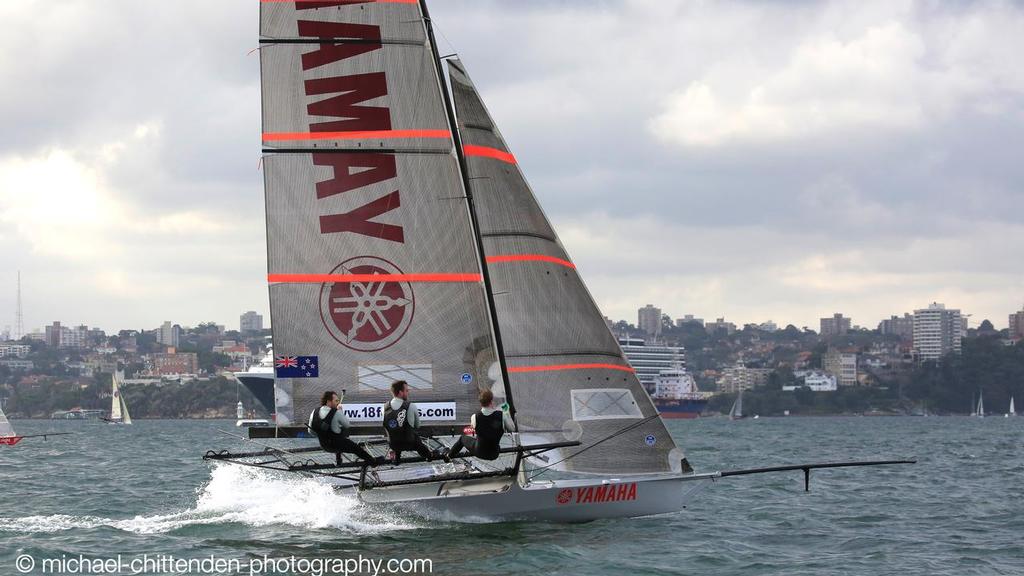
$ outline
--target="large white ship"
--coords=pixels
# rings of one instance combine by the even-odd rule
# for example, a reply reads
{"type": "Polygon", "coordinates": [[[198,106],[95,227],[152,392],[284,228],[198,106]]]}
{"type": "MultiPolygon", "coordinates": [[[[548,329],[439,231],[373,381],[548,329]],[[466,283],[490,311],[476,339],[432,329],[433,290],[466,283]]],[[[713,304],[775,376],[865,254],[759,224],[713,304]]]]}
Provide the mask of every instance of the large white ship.
{"type": "Polygon", "coordinates": [[[272,345],[259,363],[253,365],[246,371],[233,373],[234,377],[246,387],[272,416],[272,421],[276,424],[281,426],[291,424],[294,419],[292,395],[290,388],[290,380],[278,381],[275,376],[275,361],[272,345]]]}
{"type": "Polygon", "coordinates": [[[644,388],[650,394],[659,413],[665,418],[694,418],[699,416],[708,402],[711,394],[698,391],[693,377],[686,369],[684,348],[648,342],[639,338],[625,337],[618,340],[623,352],[644,388]]]}

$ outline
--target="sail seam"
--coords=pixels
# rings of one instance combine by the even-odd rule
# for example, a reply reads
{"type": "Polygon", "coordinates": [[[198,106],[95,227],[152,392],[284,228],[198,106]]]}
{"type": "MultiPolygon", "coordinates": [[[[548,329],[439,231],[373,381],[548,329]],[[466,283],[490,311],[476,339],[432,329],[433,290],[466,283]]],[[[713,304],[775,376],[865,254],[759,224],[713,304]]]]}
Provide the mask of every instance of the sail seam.
{"type": "Polygon", "coordinates": [[[447,156],[451,153],[450,149],[446,150],[434,149],[413,149],[381,148],[265,148],[261,151],[266,154],[358,154],[362,153],[369,154],[419,154],[428,155],[447,156]]]}
{"type": "Polygon", "coordinates": [[[283,133],[273,132],[269,133],[264,132],[262,136],[264,141],[296,141],[319,140],[386,139],[426,138],[451,139],[452,135],[450,131],[446,130],[411,129],[403,130],[384,130],[340,132],[291,132],[283,133]]]}
{"type": "Polygon", "coordinates": [[[503,231],[498,231],[494,232],[489,232],[481,233],[481,236],[486,238],[499,237],[530,237],[545,240],[552,242],[556,242],[556,239],[548,235],[531,232],[503,231]]]}
{"type": "Polygon", "coordinates": [[[604,356],[621,360],[622,356],[616,352],[584,350],[577,350],[579,351],[563,352],[526,353],[514,354],[506,354],[510,358],[527,358],[550,357],[575,356],[604,356]]]}
{"type": "Polygon", "coordinates": [[[615,370],[632,373],[636,373],[632,367],[610,364],[594,363],[588,364],[573,364],[553,365],[514,367],[508,367],[509,373],[523,373],[553,371],[592,369],[602,369],[615,370]]]}
{"type": "Polygon", "coordinates": [[[333,37],[300,37],[298,38],[263,38],[259,39],[259,43],[263,45],[286,44],[304,44],[323,45],[332,44],[339,45],[343,44],[382,45],[410,46],[423,47],[425,42],[414,40],[384,40],[357,38],[333,37]]]}

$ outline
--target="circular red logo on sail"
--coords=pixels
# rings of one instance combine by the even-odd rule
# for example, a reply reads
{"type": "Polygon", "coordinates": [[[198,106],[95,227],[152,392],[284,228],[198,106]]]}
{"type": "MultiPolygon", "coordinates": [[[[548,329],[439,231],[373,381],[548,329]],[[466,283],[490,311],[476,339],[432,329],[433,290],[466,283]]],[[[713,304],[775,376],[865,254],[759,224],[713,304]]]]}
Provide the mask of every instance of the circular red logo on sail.
{"type": "MultiPolygon", "coordinates": [[[[320,306],[321,315],[324,325],[335,340],[351,349],[364,352],[378,351],[390,347],[402,338],[410,326],[415,308],[412,287],[409,282],[381,281],[368,280],[356,282],[341,282],[323,285],[321,289],[320,306]]],[[[334,269],[330,274],[349,275],[394,275],[403,273],[397,266],[381,258],[366,256],[347,260],[334,269]]]]}
{"type": "Polygon", "coordinates": [[[557,495],[557,500],[558,504],[566,504],[570,502],[572,498],[573,491],[567,488],[561,490],[557,495]]]}

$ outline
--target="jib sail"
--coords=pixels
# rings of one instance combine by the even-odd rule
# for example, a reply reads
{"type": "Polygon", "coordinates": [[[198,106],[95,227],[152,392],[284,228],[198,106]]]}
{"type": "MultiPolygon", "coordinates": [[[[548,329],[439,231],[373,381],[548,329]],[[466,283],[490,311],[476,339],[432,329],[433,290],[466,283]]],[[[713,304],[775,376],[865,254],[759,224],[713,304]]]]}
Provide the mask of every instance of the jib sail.
{"type": "Polygon", "coordinates": [[[581,427],[583,448],[603,440],[600,445],[566,461],[563,466],[570,471],[601,473],[649,473],[679,470],[682,456],[657,413],[652,401],[639,382],[531,190],[461,62],[451,58],[448,68],[469,177],[468,181],[491,280],[491,287],[520,431],[526,435],[547,436],[581,427]],[[605,439],[629,427],[627,432],[605,439]]]}

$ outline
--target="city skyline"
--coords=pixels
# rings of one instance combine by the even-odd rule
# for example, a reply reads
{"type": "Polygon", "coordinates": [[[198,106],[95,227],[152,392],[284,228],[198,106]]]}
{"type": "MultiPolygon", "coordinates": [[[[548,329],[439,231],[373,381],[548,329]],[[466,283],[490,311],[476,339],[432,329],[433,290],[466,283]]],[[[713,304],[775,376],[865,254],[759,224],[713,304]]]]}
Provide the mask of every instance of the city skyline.
{"type": "MultiPolygon", "coordinates": [[[[1023,167],[1016,158],[1024,143],[1024,72],[1009,55],[1024,52],[1024,6],[1004,3],[924,4],[906,2],[734,3],[581,2],[449,0],[432,5],[443,53],[460,52],[559,235],[605,316],[632,320],[637,309],[651,302],[672,314],[817,327],[819,319],[839,310],[862,327],[940,301],[1002,328],[1024,300],[1024,278],[1016,267],[1024,241],[1023,167]]],[[[15,324],[16,272],[21,269],[26,332],[58,320],[108,329],[157,327],[169,317],[186,326],[208,321],[233,326],[240,311],[253,309],[269,321],[259,137],[258,57],[246,54],[257,46],[256,1],[186,1],[145,6],[113,0],[71,0],[52,4],[5,3],[0,14],[8,54],[49,37],[38,58],[2,60],[0,73],[19,89],[0,94],[0,109],[9,138],[0,144],[0,236],[6,248],[0,280],[0,327],[15,324]],[[165,29],[186,30],[186,51],[165,40],[165,29]],[[101,63],[84,74],[82,61],[101,63]]]]}

